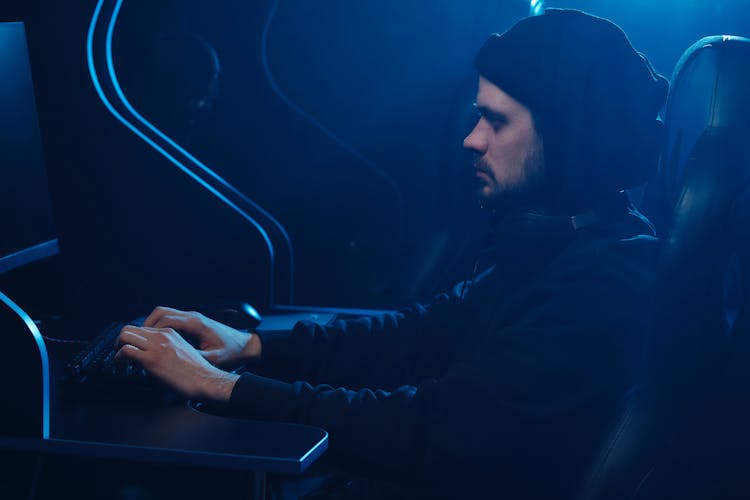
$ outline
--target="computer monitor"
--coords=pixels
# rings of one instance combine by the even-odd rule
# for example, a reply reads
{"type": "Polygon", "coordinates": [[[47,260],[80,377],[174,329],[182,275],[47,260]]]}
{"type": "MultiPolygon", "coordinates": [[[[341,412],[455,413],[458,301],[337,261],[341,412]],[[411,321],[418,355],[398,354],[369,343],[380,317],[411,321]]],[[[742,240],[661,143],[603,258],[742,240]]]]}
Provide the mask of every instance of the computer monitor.
{"type": "Polygon", "coordinates": [[[56,254],[60,251],[54,228],[51,204],[43,155],[25,32],[23,22],[0,23],[0,275],[24,265],[56,254]]]}

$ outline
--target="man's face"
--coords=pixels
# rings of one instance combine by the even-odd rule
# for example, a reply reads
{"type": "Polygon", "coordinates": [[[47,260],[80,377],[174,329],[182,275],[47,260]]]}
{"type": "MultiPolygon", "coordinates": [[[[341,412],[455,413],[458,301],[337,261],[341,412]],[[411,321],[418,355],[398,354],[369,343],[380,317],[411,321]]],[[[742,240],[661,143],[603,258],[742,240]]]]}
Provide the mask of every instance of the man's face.
{"type": "Polygon", "coordinates": [[[480,76],[476,104],[480,117],[475,127],[464,140],[464,147],[473,151],[476,155],[474,163],[475,173],[481,185],[479,192],[480,201],[485,204],[500,205],[522,201],[531,196],[542,174],[544,164],[542,139],[536,130],[530,110],[488,80],[480,76]]]}

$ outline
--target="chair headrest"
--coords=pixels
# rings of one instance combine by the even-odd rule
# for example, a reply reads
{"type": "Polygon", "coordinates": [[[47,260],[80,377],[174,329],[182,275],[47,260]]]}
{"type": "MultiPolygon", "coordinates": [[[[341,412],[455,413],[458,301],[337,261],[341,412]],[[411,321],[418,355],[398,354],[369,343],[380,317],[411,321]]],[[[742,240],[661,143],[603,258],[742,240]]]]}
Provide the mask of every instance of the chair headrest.
{"type": "Polygon", "coordinates": [[[691,46],[679,60],[672,78],[672,87],[668,98],[666,112],[666,148],[662,163],[662,168],[669,205],[673,207],[684,188],[686,167],[697,145],[705,140],[705,136],[729,135],[746,138],[746,142],[750,142],[750,46],[750,39],[724,35],[703,38],[691,46]]]}

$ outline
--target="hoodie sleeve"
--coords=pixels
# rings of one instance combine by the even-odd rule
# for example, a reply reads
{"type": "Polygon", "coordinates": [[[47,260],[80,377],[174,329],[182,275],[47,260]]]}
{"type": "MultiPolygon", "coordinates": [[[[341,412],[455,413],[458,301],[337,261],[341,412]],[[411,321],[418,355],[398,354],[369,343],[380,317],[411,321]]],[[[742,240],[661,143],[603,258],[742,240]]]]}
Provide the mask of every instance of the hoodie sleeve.
{"type": "Polygon", "coordinates": [[[273,331],[259,333],[262,346],[262,360],[250,369],[254,372],[268,377],[290,382],[298,380],[357,388],[368,386],[391,388],[417,382],[421,379],[444,371],[451,357],[453,334],[461,316],[462,302],[457,291],[439,294],[429,305],[414,305],[396,312],[347,320],[338,320],[332,325],[322,326],[312,322],[298,322],[291,331],[273,331]]]}

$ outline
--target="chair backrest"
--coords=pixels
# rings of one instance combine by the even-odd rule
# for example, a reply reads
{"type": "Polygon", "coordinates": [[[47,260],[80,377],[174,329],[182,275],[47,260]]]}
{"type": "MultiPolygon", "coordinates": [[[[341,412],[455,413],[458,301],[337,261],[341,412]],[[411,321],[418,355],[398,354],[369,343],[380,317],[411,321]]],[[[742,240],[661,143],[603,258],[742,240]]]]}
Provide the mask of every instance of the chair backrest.
{"type": "Polygon", "coordinates": [[[731,345],[724,301],[727,273],[736,244],[735,229],[742,227],[741,213],[750,171],[750,40],[738,37],[715,36],[702,39],[689,48],[680,60],[673,76],[665,120],[667,139],[659,182],[661,210],[666,235],[653,316],[640,379],[624,403],[622,411],[584,483],[580,498],[635,499],[658,465],[667,461],[705,411],[709,395],[719,380],[723,362],[731,345]]]}

